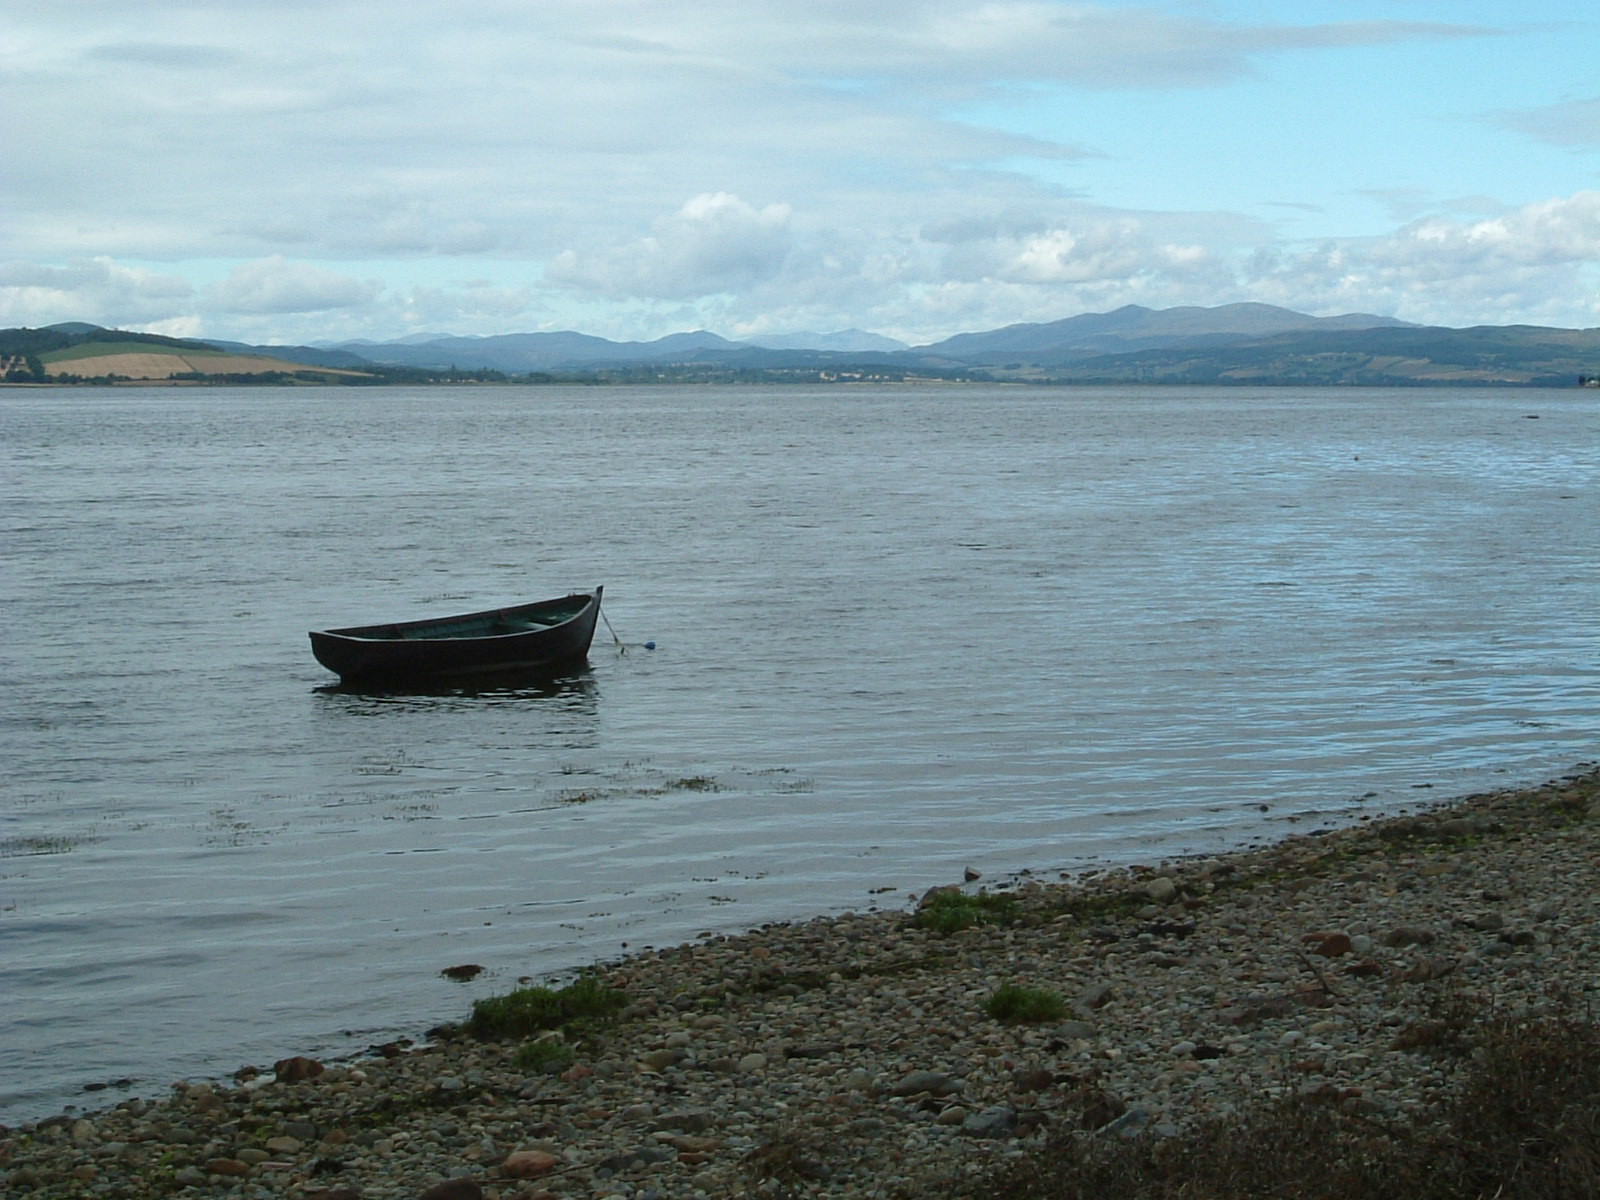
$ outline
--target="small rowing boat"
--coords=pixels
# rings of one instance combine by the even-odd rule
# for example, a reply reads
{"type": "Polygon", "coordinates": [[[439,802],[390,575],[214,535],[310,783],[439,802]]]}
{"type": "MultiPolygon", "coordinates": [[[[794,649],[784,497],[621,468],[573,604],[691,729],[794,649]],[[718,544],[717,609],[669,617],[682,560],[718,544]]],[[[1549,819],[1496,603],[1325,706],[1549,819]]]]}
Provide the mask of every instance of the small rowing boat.
{"type": "Polygon", "coordinates": [[[603,589],[515,606],[446,617],[309,632],[315,658],[347,684],[385,684],[496,672],[549,672],[581,662],[587,655],[599,617],[603,589]]]}

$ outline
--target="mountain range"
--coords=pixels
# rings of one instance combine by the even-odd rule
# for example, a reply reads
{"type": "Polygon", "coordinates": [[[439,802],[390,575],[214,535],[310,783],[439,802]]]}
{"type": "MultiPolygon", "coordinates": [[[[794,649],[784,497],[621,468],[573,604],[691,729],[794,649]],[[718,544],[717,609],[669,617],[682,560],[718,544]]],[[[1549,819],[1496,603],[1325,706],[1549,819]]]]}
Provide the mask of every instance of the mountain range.
{"type": "MultiPolygon", "coordinates": [[[[845,356],[854,362],[939,366],[992,366],[1019,356],[1032,363],[1073,361],[1106,355],[1179,347],[1224,346],[1282,333],[1405,326],[1391,318],[1357,314],[1322,319],[1264,304],[1243,303],[1210,308],[1191,307],[1155,310],[1132,304],[1108,313],[1085,314],[1043,324],[1018,324],[987,332],[962,334],[920,347],[855,329],[826,334],[799,334],[734,341],[708,331],[677,333],[649,342],[617,342],[576,332],[518,333],[480,337],[435,336],[380,343],[364,341],[320,345],[320,351],[353,355],[375,364],[412,367],[493,369],[507,372],[596,370],[625,365],[692,363],[751,369],[822,365],[828,356],[845,356]]],[[[213,342],[239,352],[262,353],[266,348],[213,342]]]]}
{"type": "Polygon", "coordinates": [[[458,377],[465,372],[527,378],[585,378],[610,382],[759,380],[782,381],[931,378],[1045,383],[1470,384],[1569,386],[1600,373],[1600,329],[1578,330],[1522,325],[1457,328],[1417,325],[1367,313],[1318,318],[1264,303],[1155,309],[1135,305],[1043,323],[1018,324],[915,346],[859,330],[734,341],[708,331],[681,332],[648,342],[618,342],[573,331],[513,333],[478,338],[426,333],[388,342],[355,341],[309,346],[252,345],[224,341],[186,342],[149,335],[117,334],[78,322],[39,330],[0,331],[0,354],[24,352],[42,337],[70,341],[78,363],[97,337],[220,350],[244,358],[285,360],[297,366],[367,373],[374,382],[458,377]]]}
{"type": "Polygon", "coordinates": [[[1317,317],[1266,304],[1238,303],[1220,306],[1155,309],[1134,305],[1042,323],[1017,324],[913,347],[858,330],[736,342],[707,331],[680,333],[649,342],[617,342],[578,333],[524,333],[485,337],[450,337],[327,347],[328,352],[356,354],[371,363],[418,368],[490,369],[511,373],[597,373],[613,379],[749,377],[752,373],[784,377],[901,378],[923,376],[1028,382],[1096,382],[1396,384],[1467,383],[1570,385],[1587,372],[1600,371],[1600,332],[1525,326],[1486,326],[1468,329],[1422,326],[1368,313],[1317,317]]]}

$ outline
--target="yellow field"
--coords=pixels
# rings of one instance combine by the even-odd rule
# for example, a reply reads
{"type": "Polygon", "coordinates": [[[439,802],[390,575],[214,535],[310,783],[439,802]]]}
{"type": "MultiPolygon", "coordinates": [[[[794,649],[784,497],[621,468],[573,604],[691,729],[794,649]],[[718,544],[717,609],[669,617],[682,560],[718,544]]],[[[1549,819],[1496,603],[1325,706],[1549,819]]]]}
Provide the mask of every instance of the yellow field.
{"type": "Polygon", "coordinates": [[[191,355],[167,353],[120,353],[72,359],[44,364],[47,376],[74,375],[89,377],[115,375],[130,379],[147,380],[169,379],[176,374],[195,372],[206,374],[260,374],[275,372],[314,371],[318,373],[357,376],[363,372],[304,365],[267,357],[196,354],[191,355]]]}

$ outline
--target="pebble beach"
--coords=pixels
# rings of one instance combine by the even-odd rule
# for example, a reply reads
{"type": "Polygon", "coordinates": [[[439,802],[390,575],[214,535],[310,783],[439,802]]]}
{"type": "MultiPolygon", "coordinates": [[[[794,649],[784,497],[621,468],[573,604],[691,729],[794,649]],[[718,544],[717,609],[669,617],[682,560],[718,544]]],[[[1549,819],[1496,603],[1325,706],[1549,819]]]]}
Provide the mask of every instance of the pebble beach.
{"type": "Polygon", "coordinates": [[[1594,995],[1600,958],[1600,769],[1589,763],[1545,785],[1467,796],[1421,812],[1299,835],[1259,848],[1057,878],[952,881],[903,911],[845,914],[645,952],[595,968],[598,981],[622,994],[608,1019],[530,1039],[478,1040],[461,1028],[437,1030],[342,1062],[319,1062],[293,1054],[222,1081],[176,1084],[167,1093],[0,1130],[0,1190],[8,1197],[246,1200],[670,1200],[725,1197],[950,1197],[1053,1134],[1174,1136],[1196,1122],[1306,1091],[1379,1119],[1427,1124],[1456,1085],[1459,1063],[1427,1052],[1429,1024],[1450,1004],[1507,1015],[1594,995]],[[927,917],[950,894],[988,897],[965,928],[940,927],[927,917]],[[1017,1013],[995,1002],[1008,984],[1039,1001],[1017,1013]]]}

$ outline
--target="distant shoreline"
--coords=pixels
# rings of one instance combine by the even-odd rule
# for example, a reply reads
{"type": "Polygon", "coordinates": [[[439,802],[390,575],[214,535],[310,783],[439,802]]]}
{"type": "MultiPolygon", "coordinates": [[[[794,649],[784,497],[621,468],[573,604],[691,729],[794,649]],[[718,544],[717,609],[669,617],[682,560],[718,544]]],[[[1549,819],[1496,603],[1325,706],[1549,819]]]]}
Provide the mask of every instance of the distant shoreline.
{"type": "Polygon", "coordinates": [[[852,379],[820,378],[802,374],[783,378],[705,377],[693,374],[647,379],[582,375],[491,379],[455,378],[396,379],[370,378],[346,380],[296,376],[293,372],[266,374],[257,381],[220,377],[191,379],[89,379],[66,382],[0,381],[0,388],[63,391],[88,388],[192,388],[197,387],[251,389],[278,387],[345,389],[379,389],[409,387],[541,388],[548,387],[593,387],[634,388],[657,387],[821,386],[847,388],[876,387],[1006,387],[1041,390],[1146,387],[1159,390],[1212,389],[1247,391],[1268,388],[1313,390],[1380,391],[1511,390],[1541,393],[1600,389],[1600,382],[1512,381],[1496,379],[1475,380],[1338,382],[1268,379],[1205,381],[1173,380],[1130,381],[1107,379],[1048,379],[1038,380],[922,377],[852,379]]]}
{"type": "Polygon", "coordinates": [[[573,331],[508,333],[477,337],[425,335],[382,344],[363,340],[316,347],[173,338],[73,322],[37,329],[0,329],[0,377],[94,372],[93,379],[172,373],[167,360],[193,358],[200,382],[226,386],[240,373],[298,376],[364,375],[366,383],[654,384],[1009,383],[1055,386],[1122,385],[1485,387],[1572,387],[1600,380],[1600,330],[1516,325],[1463,328],[1415,325],[1369,314],[1317,317],[1269,305],[1243,304],[1154,310],[1131,304],[1111,312],[963,333],[918,347],[870,334],[796,335],[796,339],[734,341],[702,329],[676,333],[647,342],[621,342],[573,331]],[[147,361],[128,370],[115,364],[117,358],[147,361]]]}

